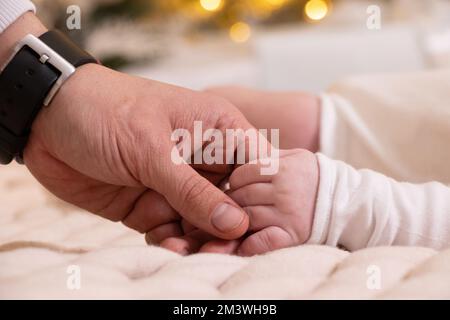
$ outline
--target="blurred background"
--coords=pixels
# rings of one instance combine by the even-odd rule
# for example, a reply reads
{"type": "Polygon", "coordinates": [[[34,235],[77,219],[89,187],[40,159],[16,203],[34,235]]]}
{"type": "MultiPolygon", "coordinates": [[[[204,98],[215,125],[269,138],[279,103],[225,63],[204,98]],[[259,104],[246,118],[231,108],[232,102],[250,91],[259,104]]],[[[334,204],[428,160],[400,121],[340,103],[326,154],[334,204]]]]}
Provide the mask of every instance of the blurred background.
{"type": "Polygon", "coordinates": [[[450,68],[450,0],[382,0],[376,1],[354,0],[33,0],[38,7],[38,14],[49,27],[55,26],[67,32],[106,65],[130,73],[195,89],[222,84],[235,84],[270,89],[297,89],[318,92],[325,89],[337,79],[354,74],[413,71],[429,68],[450,68]],[[81,10],[81,30],[68,30],[66,23],[72,11],[66,12],[69,5],[78,5],[81,10]],[[381,29],[369,30],[367,21],[374,11],[367,11],[372,4],[381,7],[381,29]]]}

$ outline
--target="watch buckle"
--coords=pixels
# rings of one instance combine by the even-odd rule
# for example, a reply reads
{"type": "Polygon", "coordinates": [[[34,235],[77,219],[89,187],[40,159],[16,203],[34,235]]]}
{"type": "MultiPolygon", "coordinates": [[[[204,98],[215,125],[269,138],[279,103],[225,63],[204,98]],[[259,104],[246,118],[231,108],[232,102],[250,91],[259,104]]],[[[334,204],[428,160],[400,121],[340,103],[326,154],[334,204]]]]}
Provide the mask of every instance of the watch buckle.
{"type": "Polygon", "coordinates": [[[76,68],[59,54],[51,48],[41,40],[33,35],[29,34],[22,39],[18,42],[10,59],[6,62],[5,66],[7,66],[14,57],[23,47],[27,46],[38,54],[40,62],[44,64],[48,63],[58,70],[61,74],[49,92],[44,100],[44,105],[48,106],[64,82],[75,72],[76,68]]]}

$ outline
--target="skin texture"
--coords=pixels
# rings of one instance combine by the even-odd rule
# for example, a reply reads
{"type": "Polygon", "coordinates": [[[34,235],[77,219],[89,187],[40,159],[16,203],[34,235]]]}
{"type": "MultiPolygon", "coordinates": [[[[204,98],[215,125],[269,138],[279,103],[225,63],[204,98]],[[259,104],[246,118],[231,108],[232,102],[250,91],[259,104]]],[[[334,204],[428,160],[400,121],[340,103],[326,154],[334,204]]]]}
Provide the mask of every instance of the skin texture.
{"type": "Polygon", "coordinates": [[[319,169],[316,156],[311,152],[300,149],[280,150],[279,169],[275,175],[261,175],[260,170],[261,165],[257,163],[246,164],[236,169],[232,174],[229,181],[231,189],[228,194],[248,213],[250,220],[249,230],[250,234],[240,245],[237,252],[241,255],[249,255],[260,254],[270,251],[305,243],[309,238],[311,233],[319,180],[319,169]]]}
{"type": "MultiPolygon", "coordinates": [[[[227,193],[249,214],[249,230],[245,236],[237,240],[223,241],[207,238],[208,242],[199,249],[203,252],[235,253],[245,256],[250,256],[305,243],[311,234],[319,181],[319,170],[316,157],[313,153],[319,150],[320,101],[316,95],[299,92],[271,92],[232,86],[209,88],[207,92],[223,97],[232,102],[257,129],[280,129],[280,146],[291,150],[280,150],[280,171],[274,176],[260,176],[259,165],[253,164],[245,165],[234,170],[230,178],[232,190],[227,193]],[[242,186],[237,182],[246,179],[248,184],[242,186]]],[[[181,253],[188,246],[184,239],[170,238],[163,242],[181,253]]],[[[185,231],[195,230],[185,222],[181,224],[186,226],[185,231]]],[[[203,233],[199,238],[205,238],[203,233]]],[[[190,246],[195,248],[195,244],[190,246]]]]}
{"type": "MultiPolygon", "coordinates": [[[[98,65],[89,64],[81,67],[62,87],[48,108],[42,110],[33,124],[29,142],[24,153],[25,164],[40,183],[61,199],[113,221],[121,221],[127,226],[147,235],[147,239],[182,253],[193,252],[213,239],[236,239],[246,233],[248,226],[248,217],[236,203],[215,186],[234,169],[227,165],[203,166],[175,165],[169,157],[174,143],[170,138],[174,128],[192,129],[195,120],[202,120],[204,129],[213,128],[223,131],[227,128],[251,128],[250,124],[234,106],[223,98],[206,93],[197,92],[119,73],[98,65]],[[220,217],[215,217],[213,212],[223,204],[228,204],[220,217]],[[182,242],[182,247],[173,245],[171,238],[182,242]]],[[[47,30],[32,13],[27,13],[0,35],[0,58],[2,63],[8,58],[15,43],[27,33],[41,34],[47,30]]]]}
{"type": "MultiPolygon", "coordinates": [[[[159,245],[182,254],[200,251],[229,253],[238,252],[249,255],[272,249],[270,245],[265,248],[248,246],[246,240],[256,238],[248,233],[249,217],[239,205],[217,187],[235,168],[229,165],[175,165],[169,157],[175,142],[170,140],[171,133],[178,128],[184,128],[192,131],[194,121],[203,121],[203,129],[213,128],[222,131],[226,129],[247,129],[252,127],[243,115],[229,100],[236,103],[257,126],[278,128],[282,123],[266,121],[271,117],[258,119],[258,112],[254,111],[258,103],[269,97],[260,92],[254,95],[251,91],[198,92],[145,79],[129,76],[98,65],[89,64],[81,67],[62,87],[48,108],[42,110],[33,124],[29,142],[24,153],[25,164],[40,183],[61,199],[113,221],[121,221],[127,226],[145,234],[147,242],[159,245]],[[232,100],[236,95],[246,99],[232,100]]],[[[32,13],[26,13],[0,35],[0,63],[3,64],[10,55],[15,43],[27,34],[40,35],[47,30],[32,13]]],[[[314,149],[314,126],[305,125],[306,141],[288,140],[282,146],[292,147],[297,144],[314,149]]],[[[270,104],[261,105],[269,112],[275,112],[274,105],[278,103],[274,96],[270,104]]],[[[291,104],[292,111],[300,101],[286,98],[279,101],[291,104]]],[[[306,107],[306,112],[314,122],[315,109],[306,107]]],[[[314,104],[314,98],[304,100],[305,104],[314,104]]],[[[301,129],[296,123],[292,128],[301,129]]]]}
{"type": "Polygon", "coordinates": [[[201,119],[205,128],[221,129],[237,127],[251,127],[240,113],[223,99],[147,80],[127,76],[96,65],[81,67],[62,89],[50,107],[42,110],[34,124],[29,144],[25,152],[25,163],[36,178],[48,189],[62,199],[114,221],[121,221],[129,227],[141,232],[154,232],[157,241],[170,235],[181,235],[178,213],[198,228],[218,237],[229,239],[241,236],[246,230],[248,222],[246,215],[242,214],[239,220],[223,232],[213,226],[212,212],[220,203],[229,203],[240,212],[239,207],[209,181],[218,182],[233,169],[226,166],[205,166],[195,170],[189,165],[175,165],[169,157],[174,144],[170,139],[172,131],[177,128],[190,128],[195,120],[201,119]],[[214,113],[209,112],[211,106],[215,106],[214,113]]]}
{"type": "Polygon", "coordinates": [[[316,158],[312,153],[319,151],[320,115],[320,101],[318,97],[312,94],[301,92],[271,92],[235,86],[210,87],[207,92],[223,97],[233,103],[245,116],[256,129],[280,129],[280,149],[307,149],[305,150],[285,150],[280,153],[280,170],[275,177],[260,177],[255,164],[243,166],[235,170],[230,179],[233,188],[238,189],[228,194],[239,204],[242,205],[249,215],[250,219],[250,227],[247,236],[227,244],[211,242],[203,247],[204,251],[231,253],[236,249],[238,254],[248,256],[259,254],[285,247],[304,243],[310,237],[319,180],[319,172],[316,158]],[[244,179],[251,172],[247,185],[242,187],[234,182],[244,179]],[[256,205],[249,205],[253,200],[256,205]]]}

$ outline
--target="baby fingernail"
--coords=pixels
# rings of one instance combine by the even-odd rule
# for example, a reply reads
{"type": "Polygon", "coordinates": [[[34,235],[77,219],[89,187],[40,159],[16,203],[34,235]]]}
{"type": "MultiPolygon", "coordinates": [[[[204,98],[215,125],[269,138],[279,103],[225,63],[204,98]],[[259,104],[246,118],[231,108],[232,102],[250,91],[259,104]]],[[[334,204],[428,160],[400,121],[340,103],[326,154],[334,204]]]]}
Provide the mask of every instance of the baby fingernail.
{"type": "Polygon", "coordinates": [[[212,218],[212,224],[219,230],[223,232],[227,232],[232,230],[238,227],[242,222],[245,217],[243,211],[229,204],[225,203],[220,203],[216,208],[213,213],[212,218]]]}

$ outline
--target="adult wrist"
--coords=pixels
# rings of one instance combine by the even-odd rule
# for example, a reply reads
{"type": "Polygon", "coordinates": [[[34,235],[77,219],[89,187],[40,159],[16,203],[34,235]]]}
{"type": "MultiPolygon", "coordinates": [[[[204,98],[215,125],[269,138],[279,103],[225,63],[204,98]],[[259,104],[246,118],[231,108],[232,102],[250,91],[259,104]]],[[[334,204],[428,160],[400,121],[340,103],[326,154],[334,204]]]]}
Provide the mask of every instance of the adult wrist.
{"type": "Polygon", "coordinates": [[[88,63],[96,63],[97,61],[87,53],[75,45],[61,33],[57,31],[48,31],[35,16],[27,13],[7,29],[0,40],[5,40],[6,44],[3,51],[3,59],[7,58],[7,65],[3,62],[4,66],[0,79],[0,94],[2,101],[0,128],[1,138],[1,164],[7,164],[14,158],[21,162],[24,149],[30,134],[31,126],[44,104],[48,106],[58,91],[75,72],[76,68],[88,63]]]}

